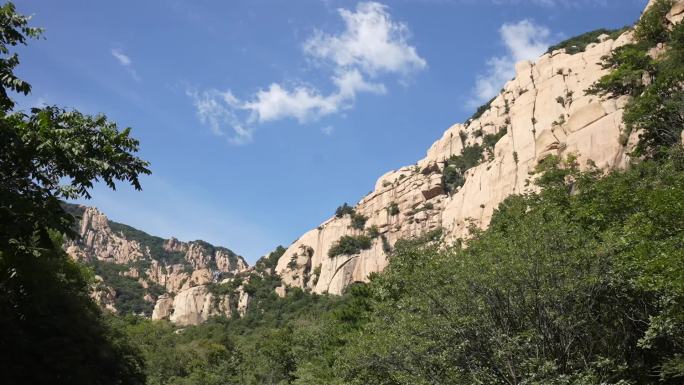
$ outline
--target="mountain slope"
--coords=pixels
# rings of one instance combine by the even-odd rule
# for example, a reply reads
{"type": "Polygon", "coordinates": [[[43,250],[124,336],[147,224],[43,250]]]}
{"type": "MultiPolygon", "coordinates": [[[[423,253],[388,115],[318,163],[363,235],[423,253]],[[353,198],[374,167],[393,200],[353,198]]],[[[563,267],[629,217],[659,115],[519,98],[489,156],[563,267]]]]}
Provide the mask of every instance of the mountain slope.
{"type": "Polygon", "coordinates": [[[233,280],[249,271],[250,267],[242,257],[223,247],[217,247],[203,241],[182,242],[174,238],[168,239],[153,236],[129,226],[111,221],[96,208],[72,205],[66,205],[67,209],[78,218],[79,240],[66,242],[65,249],[72,258],[92,267],[97,275],[98,282],[92,294],[103,306],[113,311],[141,314],[156,319],[167,318],[178,324],[198,324],[213,315],[229,315],[236,310],[244,312],[248,300],[247,295],[236,286],[235,292],[216,295],[211,292],[210,285],[233,280]]]}
{"type": "MultiPolygon", "coordinates": [[[[353,207],[341,206],[337,214],[316,228],[305,233],[286,250],[276,268],[286,286],[304,288],[314,292],[339,294],[352,282],[367,281],[370,273],[382,271],[388,265],[387,256],[396,240],[427,234],[441,229],[443,238],[450,243],[468,236],[470,225],[486,228],[496,207],[509,195],[535,191],[535,169],[541,160],[550,155],[565,157],[573,154],[582,168],[592,163],[606,171],[627,166],[628,154],[638,140],[637,132],[627,134],[622,117],[628,97],[608,98],[586,95],[585,91],[609,71],[601,66],[601,59],[623,45],[633,42],[633,29],[622,32],[587,37],[560,45],[561,49],[544,54],[534,62],[526,61],[516,64],[516,77],[505,85],[501,93],[465,123],[452,126],[428,149],[426,157],[413,164],[387,173],[378,179],[373,191],[353,207]],[[586,39],[592,42],[584,47],[575,46],[586,39]]],[[[668,16],[672,25],[680,20],[682,3],[678,2],[668,16]]]]}

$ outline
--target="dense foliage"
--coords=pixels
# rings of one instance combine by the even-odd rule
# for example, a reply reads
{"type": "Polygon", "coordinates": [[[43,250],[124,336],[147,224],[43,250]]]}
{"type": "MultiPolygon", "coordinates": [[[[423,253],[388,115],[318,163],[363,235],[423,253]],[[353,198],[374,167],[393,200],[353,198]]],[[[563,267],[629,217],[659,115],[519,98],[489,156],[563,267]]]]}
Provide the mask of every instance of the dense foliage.
{"type": "Polygon", "coordinates": [[[545,188],[540,195],[512,196],[499,207],[488,230],[477,232],[466,249],[454,248],[443,251],[435,247],[398,246],[388,269],[373,282],[373,314],[369,323],[342,355],[338,365],[348,384],[514,384],[673,384],[681,382],[684,347],[684,255],[681,248],[684,244],[684,157],[679,153],[664,163],[644,162],[625,172],[616,172],[600,180],[599,172],[579,173],[571,162],[564,168],[553,158],[544,163],[547,172],[540,182],[545,188]]]}
{"type": "Polygon", "coordinates": [[[588,93],[604,96],[614,96],[628,95],[633,97],[625,108],[624,121],[627,129],[626,136],[635,130],[639,130],[639,141],[633,153],[638,156],[655,157],[663,156],[661,149],[668,148],[681,141],[681,134],[684,127],[684,24],[680,23],[670,31],[665,24],[665,16],[673,4],[672,0],[659,0],[645,13],[635,28],[636,43],[621,47],[604,59],[604,67],[612,70],[588,90],[588,93]],[[666,44],[667,50],[663,53],[655,55],[650,51],[660,43],[666,44]]]}
{"type": "Polygon", "coordinates": [[[363,235],[352,236],[347,235],[343,236],[331,246],[328,254],[331,258],[342,255],[354,255],[359,253],[363,250],[371,249],[372,244],[372,240],[369,236],[363,235]]]}
{"type": "Polygon", "coordinates": [[[141,285],[137,278],[123,275],[129,268],[125,265],[99,261],[96,260],[89,264],[95,274],[102,278],[104,283],[115,290],[114,306],[119,314],[135,314],[151,316],[155,304],[143,299],[147,294],[151,294],[155,299],[165,291],[160,285],[153,284],[146,288],[141,285]]]}
{"type": "Polygon", "coordinates": [[[179,334],[168,324],[129,318],[121,328],[138,342],[147,360],[149,384],[407,384],[680,384],[684,372],[684,153],[674,149],[666,159],[645,161],[605,176],[595,169],[580,173],[574,159],[547,158],[539,167],[542,193],[510,197],[500,205],[488,230],[475,230],[466,247],[443,247],[439,230],[418,239],[397,242],[386,271],[373,276],[370,285],[352,285],[342,297],[310,294],[292,288],[283,299],[272,293],[279,281],[275,276],[250,277],[250,291],[254,296],[253,306],[242,319],[215,319],[206,324],[185,329],[179,334]]]}
{"type": "Polygon", "coordinates": [[[88,271],[71,261],[62,249],[62,234],[74,236],[73,228],[74,218],[60,205],[60,199],[90,198],[89,190],[96,180],[114,189],[116,181],[124,181],[140,189],[138,175],[149,173],[146,162],[136,157],[138,142],[129,136],[130,129],[120,130],[104,116],[91,116],[54,106],[34,108],[27,112],[13,110],[14,102],[9,95],[10,90],[28,94],[31,86],[13,74],[20,59],[10,49],[40,35],[40,30],[28,26],[29,19],[16,13],[14,6],[9,2],[0,8],[0,140],[0,365],[3,369],[2,382],[12,384],[144,384],[141,357],[121,334],[106,323],[99,309],[88,296],[90,276],[88,271]]]}
{"type": "Polygon", "coordinates": [[[271,284],[259,280],[253,299],[253,307],[244,318],[216,318],[202,325],[186,328],[181,331],[166,322],[153,322],[141,318],[131,317],[114,319],[120,329],[138,343],[148,364],[146,372],[148,384],[232,384],[251,385],[296,383],[301,384],[331,384],[337,381],[333,367],[338,349],[343,346],[349,335],[363,324],[365,315],[368,311],[369,289],[363,285],[352,285],[342,297],[307,294],[298,289],[291,289],[283,299],[275,296],[271,284]]]}
{"type": "Polygon", "coordinates": [[[350,206],[345,202],[343,205],[338,207],[335,212],[335,216],[338,218],[342,218],[346,215],[351,215],[355,213],[355,212],[354,208],[350,206]]]}
{"type": "MultiPolygon", "coordinates": [[[[627,126],[642,131],[636,153],[644,156],[626,169],[605,174],[592,168],[581,172],[575,158],[547,157],[536,170],[540,193],[509,197],[498,207],[487,230],[471,229],[471,239],[446,246],[439,230],[417,239],[396,242],[386,271],[371,276],[370,284],[352,284],[342,296],[317,295],[290,288],[282,299],[274,291],[282,282],[272,271],[286,250],[282,246],[259,261],[255,271],[209,288],[214,294],[233,294],[240,284],[251,297],[249,312],[231,319],[217,317],[200,326],[182,328],[133,316],[103,316],[87,295],[92,272],[70,261],[62,250],[62,234],[72,235],[73,217],[79,210],[60,205],[59,199],[86,196],[95,179],[112,186],[121,179],[139,188],[138,174],[148,172],[146,163],[134,156],[138,143],[106,119],[50,107],[16,114],[6,91],[28,92],[30,86],[13,76],[17,56],[0,58],[0,107],[0,265],[0,363],[6,383],[75,384],[297,384],[425,385],[429,384],[676,385],[684,381],[684,153],[677,139],[682,131],[684,32],[678,25],[672,32],[662,26],[663,11],[670,2],[659,0],[636,28],[637,43],[620,49],[605,61],[613,71],[590,90],[599,95],[633,95],[624,115],[627,126]],[[670,50],[655,58],[646,54],[657,43],[666,43],[670,50]]],[[[444,174],[450,186],[462,185],[466,170],[478,164],[506,131],[502,130],[446,162],[444,174]]],[[[38,34],[10,4],[0,8],[0,55],[9,55],[8,48],[38,34]]],[[[342,237],[331,249],[330,256],[358,254],[380,237],[387,252],[389,242],[372,226],[366,235],[342,237]]],[[[112,264],[95,264],[96,271],[136,298],[140,295],[112,264]]],[[[345,203],[335,212],[338,217],[350,215],[353,226],[363,230],[366,220],[345,203]]],[[[136,238],[147,236],[115,225],[116,229],[136,238]]],[[[133,302],[128,302],[130,312],[146,311],[133,302]]],[[[400,214],[397,204],[388,206],[389,215],[400,214]]]]}

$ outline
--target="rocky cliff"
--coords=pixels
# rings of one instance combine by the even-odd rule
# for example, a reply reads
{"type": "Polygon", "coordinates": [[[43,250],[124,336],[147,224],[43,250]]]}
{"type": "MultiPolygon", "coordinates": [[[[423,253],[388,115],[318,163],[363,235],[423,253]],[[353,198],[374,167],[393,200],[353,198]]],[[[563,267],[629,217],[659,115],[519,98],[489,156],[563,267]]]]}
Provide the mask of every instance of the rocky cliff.
{"type": "MultiPolygon", "coordinates": [[[[352,208],[341,207],[336,215],[303,235],[287,249],[278,262],[276,270],[281,276],[285,286],[300,287],[314,292],[340,294],[349,283],[367,280],[370,273],[382,271],[387,265],[387,254],[398,239],[419,236],[440,228],[446,241],[452,242],[467,236],[470,225],[486,228],[496,207],[509,195],[534,191],[535,168],[541,160],[550,155],[565,157],[573,153],[582,167],[593,164],[604,170],[623,167],[627,164],[629,152],[638,138],[636,133],[626,135],[622,121],[623,110],[628,98],[605,99],[585,94],[586,90],[607,72],[601,65],[601,58],[617,48],[633,41],[633,30],[626,30],[594,37],[594,42],[584,47],[571,46],[549,52],[534,60],[516,64],[516,77],[504,85],[502,92],[465,123],[453,125],[429,148],[425,157],[412,165],[388,172],[378,179],[373,191],[352,208]]],[[[680,22],[684,13],[684,1],[678,1],[668,16],[670,24],[680,22]]]]}
{"type": "Polygon", "coordinates": [[[232,291],[219,295],[212,292],[212,287],[223,285],[248,272],[250,268],[243,258],[226,248],[214,246],[202,241],[182,242],[174,238],[166,239],[155,237],[125,225],[110,221],[106,216],[95,208],[69,205],[68,209],[78,218],[79,240],[66,242],[65,248],[68,254],[77,260],[93,267],[97,275],[91,296],[111,311],[127,311],[150,316],[154,319],[168,319],[180,325],[198,324],[215,315],[230,315],[234,312],[245,313],[249,298],[240,285],[232,291]]]}

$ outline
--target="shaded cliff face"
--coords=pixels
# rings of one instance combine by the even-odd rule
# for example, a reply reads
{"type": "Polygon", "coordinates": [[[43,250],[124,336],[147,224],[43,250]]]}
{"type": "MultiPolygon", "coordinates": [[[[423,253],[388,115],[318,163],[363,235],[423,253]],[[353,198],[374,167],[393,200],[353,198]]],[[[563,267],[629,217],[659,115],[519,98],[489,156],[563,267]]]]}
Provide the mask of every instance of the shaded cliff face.
{"type": "MultiPolygon", "coordinates": [[[[585,90],[608,72],[601,65],[601,58],[615,49],[633,41],[632,30],[628,32],[597,36],[596,42],[580,49],[561,49],[545,54],[533,62],[521,62],[516,65],[516,77],[505,85],[501,93],[468,122],[452,126],[429,149],[426,156],[413,165],[389,172],[379,178],[373,191],[344,214],[335,216],[303,235],[290,246],[278,262],[276,269],[286,286],[300,287],[319,293],[340,294],[348,284],[358,281],[367,281],[370,273],[382,271],[388,264],[387,253],[398,239],[419,236],[440,228],[447,243],[467,237],[469,226],[487,227],[498,204],[510,195],[535,191],[535,169],[541,160],[550,155],[565,157],[571,154],[576,155],[581,168],[593,164],[604,170],[625,167],[628,162],[628,154],[637,140],[637,133],[625,136],[622,117],[627,98],[605,99],[585,94],[585,90]],[[363,246],[346,248],[344,253],[337,252],[340,244],[349,244],[351,238],[363,246]],[[369,239],[371,244],[362,244],[369,239]]],[[[679,11],[673,10],[673,17],[677,17],[679,11]]]]}
{"type": "Polygon", "coordinates": [[[112,311],[141,314],[157,319],[169,319],[173,322],[184,325],[201,323],[213,315],[230,315],[234,310],[244,313],[248,300],[239,286],[234,293],[215,295],[211,292],[212,285],[228,281],[251,270],[243,258],[226,248],[214,246],[204,241],[182,242],[174,238],[166,239],[152,236],[131,227],[111,221],[96,208],[70,205],[67,209],[78,218],[78,231],[80,239],[65,243],[66,252],[74,259],[93,267],[97,275],[91,296],[106,308],[112,311]],[[236,298],[231,305],[230,298],[236,298]]]}

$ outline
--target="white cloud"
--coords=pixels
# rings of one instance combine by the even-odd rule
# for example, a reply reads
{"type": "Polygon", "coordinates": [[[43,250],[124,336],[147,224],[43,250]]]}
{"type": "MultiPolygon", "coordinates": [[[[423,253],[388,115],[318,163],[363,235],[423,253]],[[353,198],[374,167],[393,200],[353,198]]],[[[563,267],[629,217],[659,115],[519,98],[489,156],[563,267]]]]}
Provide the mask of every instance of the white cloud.
{"type": "Polygon", "coordinates": [[[126,66],[126,67],[131,65],[132,63],[131,59],[119,49],[111,49],[111,54],[118,60],[121,65],[126,66]]]}
{"type": "Polygon", "coordinates": [[[321,128],[321,133],[322,133],[327,136],[328,136],[332,135],[334,131],[334,127],[332,126],[326,126],[321,128]]]}
{"type": "Polygon", "coordinates": [[[279,120],[286,118],[296,118],[301,124],[314,119],[317,117],[327,115],[336,112],[339,106],[333,97],[320,95],[317,90],[312,88],[303,86],[294,88],[293,90],[287,90],[278,84],[272,83],[268,89],[258,91],[255,96],[254,100],[244,103],[242,108],[253,111],[249,122],[257,122],[261,123],[279,120]]]}
{"type": "Polygon", "coordinates": [[[386,6],[372,2],[358,4],[355,11],[342,9],[338,11],[345,24],[345,28],[340,34],[328,34],[318,31],[302,45],[304,54],[320,63],[332,73],[330,80],[332,91],[325,94],[313,85],[284,86],[278,83],[272,83],[267,87],[242,100],[235,97],[230,90],[222,92],[215,90],[201,92],[189,91],[188,95],[193,98],[200,121],[205,124],[218,136],[229,135],[231,142],[240,144],[250,142],[256,126],[266,123],[286,119],[294,119],[301,125],[352,107],[359,93],[386,94],[387,88],[375,79],[381,75],[398,75],[404,77],[427,67],[426,61],[417,54],[415,47],[408,45],[409,29],[405,24],[393,21],[386,6]]]}
{"type": "Polygon", "coordinates": [[[193,99],[199,120],[203,124],[207,125],[214,134],[218,136],[226,136],[231,143],[238,144],[245,144],[252,141],[253,130],[243,124],[236,114],[235,109],[240,107],[240,103],[233,95],[230,91],[222,92],[214,90],[199,92],[195,90],[189,90],[185,93],[193,99]],[[227,132],[227,128],[233,132],[227,132]]]}
{"type": "Polygon", "coordinates": [[[313,57],[330,61],[340,68],[356,67],[371,75],[381,72],[398,73],[408,73],[425,68],[427,64],[425,60],[418,55],[415,48],[407,43],[407,38],[410,34],[407,26],[403,23],[394,22],[388,12],[387,6],[374,2],[358,3],[356,12],[343,9],[338,10],[344,21],[346,28],[344,32],[338,35],[328,35],[319,31],[311,38],[304,43],[304,51],[313,57]]]}
{"type": "Polygon", "coordinates": [[[139,81],[141,80],[137,73],[133,67],[131,58],[127,55],[120,49],[114,47],[111,51],[112,56],[120,63],[133,78],[134,80],[139,81]]]}
{"type": "Polygon", "coordinates": [[[515,63],[524,60],[534,60],[546,51],[550,44],[549,39],[551,35],[549,28],[535,24],[529,20],[523,20],[514,24],[504,24],[499,31],[503,43],[507,51],[506,55],[490,58],[487,62],[487,71],[477,77],[474,95],[468,103],[469,107],[474,107],[487,101],[497,95],[504,84],[515,76],[515,63]]]}

